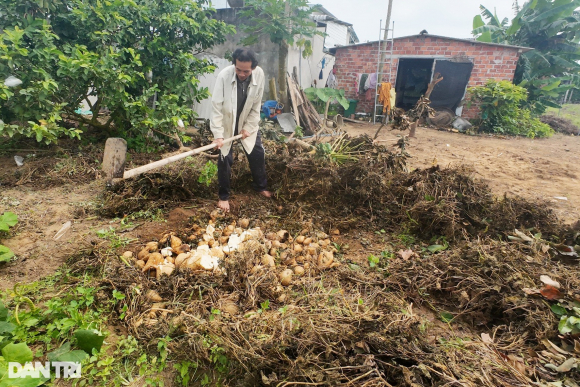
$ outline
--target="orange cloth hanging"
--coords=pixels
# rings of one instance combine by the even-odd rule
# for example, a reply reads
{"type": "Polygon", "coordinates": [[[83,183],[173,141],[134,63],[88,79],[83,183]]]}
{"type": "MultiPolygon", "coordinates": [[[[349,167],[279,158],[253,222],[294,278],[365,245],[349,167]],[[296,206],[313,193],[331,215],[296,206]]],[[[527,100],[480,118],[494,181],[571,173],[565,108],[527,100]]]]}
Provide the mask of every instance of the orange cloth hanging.
{"type": "Polygon", "coordinates": [[[379,101],[383,106],[383,113],[390,111],[391,107],[391,93],[390,93],[392,85],[388,82],[381,84],[379,92],[379,101]]]}

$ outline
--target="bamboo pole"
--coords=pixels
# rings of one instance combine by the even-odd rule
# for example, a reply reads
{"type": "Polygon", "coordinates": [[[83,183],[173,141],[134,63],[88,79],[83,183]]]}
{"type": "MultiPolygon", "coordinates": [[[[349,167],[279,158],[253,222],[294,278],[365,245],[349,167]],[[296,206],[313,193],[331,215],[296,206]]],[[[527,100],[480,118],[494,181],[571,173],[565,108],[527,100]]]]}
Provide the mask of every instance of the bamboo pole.
{"type": "MultiPolygon", "coordinates": [[[[212,149],[217,145],[214,143],[186,152],[173,156],[151,163],[130,170],[124,172],[123,179],[127,179],[166,165],[170,163],[174,162],[192,155],[198,154],[208,150],[212,149]]],[[[242,138],[241,134],[224,140],[224,144],[234,141],[234,140],[242,138]]]]}
{"type": "Polygon", "coordinates": [[[297,103],[296,99],[295,86],[293,83],[292,79],[288,76],[287,75],[288,89],[292,104],[294,116],[298,127],[299,125],[300,127],[300,115],[298,111],[297,103]]]}

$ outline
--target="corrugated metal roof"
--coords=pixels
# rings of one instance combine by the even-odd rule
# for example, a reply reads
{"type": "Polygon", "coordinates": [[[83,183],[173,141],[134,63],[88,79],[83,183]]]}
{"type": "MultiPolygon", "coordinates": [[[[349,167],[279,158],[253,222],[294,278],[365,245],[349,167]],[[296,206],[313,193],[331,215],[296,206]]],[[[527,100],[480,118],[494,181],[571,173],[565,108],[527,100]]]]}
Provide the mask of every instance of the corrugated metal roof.
{"type": "Polygon", "coordinates": [[[329,15],[311,15],[311,19],[318,22],[331,21],[335,23],[352,27],[352,24],[340,20],[333,16],[329,15]]]}
{"type": "MultiPolygon", "coordinates": [[[[427,34],[419,34],[415,35],[412,35],[394,38],[394,40],[397,40],[409,38],[415,38],[419,37],[428,38],[436,38],[448,40],[458,41],[476,44],[493,46],[505,48],[510,48],[519,49],[523,52],[527,52],[535,49],[532,48],[519,46],[509,45],[494,43],[490,43],[478,41],[474,39],[465,39],[435,35],[427,34]]],[[[351,45],[336,47],[330,49],[331,53],[334,53],[338,49],[342,49],[357,46],[369,44],[374,44],[379,41],[373,41],[371,42],[359,43],[351,45]]]]}

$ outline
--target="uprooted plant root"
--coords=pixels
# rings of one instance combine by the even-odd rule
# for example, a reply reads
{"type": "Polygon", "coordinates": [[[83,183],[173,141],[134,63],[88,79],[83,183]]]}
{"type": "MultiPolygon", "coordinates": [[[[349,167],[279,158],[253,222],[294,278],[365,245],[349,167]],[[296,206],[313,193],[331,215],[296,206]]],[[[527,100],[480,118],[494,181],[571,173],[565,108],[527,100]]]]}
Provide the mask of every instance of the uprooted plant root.
{"type": "MultiPolygon", "coordinates": [[[[383,146],[374,145],[368,136],[347,139],[350,145],[362,151],[357,161],[340,164],[330,163],[314,157],[298,148],[273,142],[265,143],[268,150],[267,168],[269,183],[279,201],[291,208],[323,213],[345,227],[364,223],[374,227],[396,229],[403,227],[425,239],[441,235],[451,240],[472,236],[499,233],[516,228],[542,228],[545,233],[552,233],[559,227],[556,217],[546,206],[519,198],[494,198],[488,186],[472,178],[472,171],[466,168],[441,169],[437,167],[405,173],[407,155],[403,152],[393,151],[383,146]]],[[[153,206],[164,206],[168,203],[185,201],[194,198],[215,198],[218,184],[205,185],[197,182],[205,160],[194,159],[173,165],[161,171],[123,182],[105,194],[101,214],[107,216],[119,216],[153,206]]],[[[233,190],[240,192],[251,192],[251,175],[246,163],[237,161],[233,168],[233,190]]],[[[238,159],[243,159],[243,152],[238,152],[238,159]]]]}
{"type": "Polygon", "coordinates": [[[469,386],[528,386],[539,380],[554,380],[556,375],[546,369],[534,351],[543,351],[542,340],[555,336],[556,320],[543,299],[526,295],[524,289],[539,286],[538,276],[547,272],[562,282],[566,289],[579,289],[579,268],[565,265],[531,246],[490,240],[481,240],[468,243],[446,252],[409,259],[393,258],[384,270],[372,270],[343,264],[334,269],[310,272],[282,290],[274,268],[256,273],[251,270],[263,250],[246,250],[232,255],[224,261],[224,275],[216,276],[204,271],[178,270],[170,276],[152,278],[116,259],[106,261],[104,265],[108,285],[125,294],[128,307],[125,322],[131,334],[147,345],[155,347],[158,337],[172,337],[169,348],[177,360],[188,360],[212,369],[221,366],[216,360],[221,355],[228,365],[222,371],[229,385],[291,385],[295,383],[312,383],[317,385],[434,386],[451,383],[469,386]],[[421,304],[437,313],[448,312],[453,315],[453,326],[460,331],[467,327],[476,332],[474,337],[435,330],[439,340],[433,340],[431,322],[425,332],[424,313],[415,312],[421,304]],[[478,332],[489,332],[492,342],[478,339],[478,332]]]}
{"type": "MultiPolygon", "coordinates": [[[[419,242],[411,256],[391,252],[377,268],[365,263],[353,264],[348,252],[340,252],[340,233],[332,234],[338,266],[322,270],[310,270],[282,287],[279,272],[287,263],[286,257],[274,254],[276,266],[256,270],[256,262],[268,248],[232,252],[222,263],[221,275],[177,268],[171,275],[153,279],[131,264],[103,256],[89,263],[103,267],[107,280],[104,286],[124,293],[127,308],[124,322],[131,334],[147,346],[155,349],[159,338],[170,336],[169,349],[176,360],[188,360],[219,374],[225,385],[240,386],[342,385],[347,386],[529,386],[558,380],[562,377],[545,363],[561,364],[566,358],[552,348],[547,340],[558,341],[557,319],[550,309],[550,302],[532,290],[541,286],[540,276],[548,274],[562,284],[562,291],[572,294],[580,288],[578,260],[564,261],[547,245],[580,243],[575,232],[564,230],[546,205],[512,197],[495,198],[486,184],[473,178],[470,170],[464,168],[405,171],[405,154],[374,145],[365,137],[348,140],[366,151],[354,162],[335,164],[307,155],[301,149],[269,142],[268,174],[278,200],[264,206],[271,210],[283,203],[285,216],[259,220],[257,209],[251,222],[268,235],[284,226],[295,239],[303,229],[338,227],[342,230],[373,231],[382,228],[414,235],[419,242]],[[511,238],[516,228],[537,236],[529,243],[511,238]],[[429,252],[427,247],[432,240],[447,241],[443,251],[429,252]]],[[[167,205],[196,197],[213,198],[217,187],[197,184],[203,162],[190,161],[128,182],[110,191],[104,208],[112,213],[129,210],[133,199],[140,207],[167,205]]],[[[250,191],[248,170],[244,163],[237,162],[233,170],[238,192],[250,191]]],[[[236,220],[232,214],[220,218],[208,213],[205,220],[196,215],[196,222],[207,221],[218,229],[236,220]]],[[[191,233],[191,229],[173,230],[184,241],[191,233]]]]}

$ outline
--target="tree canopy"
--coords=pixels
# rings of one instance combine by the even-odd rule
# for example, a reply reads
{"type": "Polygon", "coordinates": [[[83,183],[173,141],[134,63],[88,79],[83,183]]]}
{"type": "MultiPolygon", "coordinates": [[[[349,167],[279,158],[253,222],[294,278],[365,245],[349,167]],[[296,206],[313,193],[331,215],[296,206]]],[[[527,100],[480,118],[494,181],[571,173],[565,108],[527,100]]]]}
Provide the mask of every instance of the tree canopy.
{"type": "Polygon", "coordinates": [[[209,61],[198,58],[194,55],[224,41],[227,34],[233,32],[233,28],[220,21],[211,18],[212,10],[204,7],[207,0],[176,0],[168,1],[146,0],[0,0],[0,80],[12,76],[22,81],[21,85],[12,88],[0,82],[0,135],[12,135],[18,133],[47,142],[55,141],[59,135],[79,136],[79,130],[63,128],[63,118],[117,133],[122,132],[126,137],[137,139],[150,130],[168,133],[174,131],[179,120],[190,121],[196,117],[191,107],[193,103],[208,97],[208,89],[197,86],[200,75],[214,71],[214,66],[209,61]],[[78,108],[84,100],[88,105],[93,117],[80,114],[78,108]],[[110,112],[106,119],[97,120],[97,115],[103,107],[110,112]]]}
{"type": "Polygon", "coordinates": [[[580,14],[576,10],[580,5],[580,0],[530,0],[520,7],[516,2],[514,7],[517,15],[509,22],[507,18],[500,20],[497,15],[481,5],[481,15],[475,16],[473,23],[473,33],[478,41],[508,44],[529,47],[535,49],[522,55],[519,62],[514,82],[527,88],[529,95],[528,103],[531,109],[537,113],[543,112],[547,106],[558,106],[554,100],[564,92],[572,87],[576,87],[577,75],[580,71],[580,66],[577,62],[580,58],[580,14]]]}

